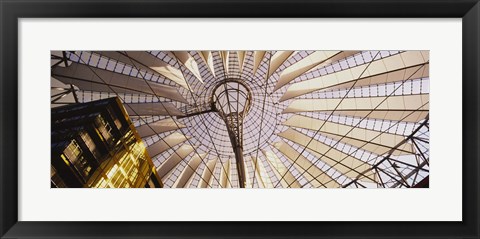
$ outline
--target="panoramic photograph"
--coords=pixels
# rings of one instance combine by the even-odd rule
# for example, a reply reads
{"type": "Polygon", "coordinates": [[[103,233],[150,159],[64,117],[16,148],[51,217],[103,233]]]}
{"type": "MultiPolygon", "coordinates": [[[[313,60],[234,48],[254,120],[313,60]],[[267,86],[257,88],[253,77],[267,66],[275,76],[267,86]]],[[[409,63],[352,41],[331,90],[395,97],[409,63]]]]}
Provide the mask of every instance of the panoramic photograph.
{"type": "Polygon", "coordinates": [[[191,188],[239,189],[244,188],[267,189],[298,188],[312,189],[331,188],[429,188],[429,51],[409,50],[194,50],[181,51],[104,51],[70,50],[51,51],[51,161],[50,182],[51,188],[191,188]]]}

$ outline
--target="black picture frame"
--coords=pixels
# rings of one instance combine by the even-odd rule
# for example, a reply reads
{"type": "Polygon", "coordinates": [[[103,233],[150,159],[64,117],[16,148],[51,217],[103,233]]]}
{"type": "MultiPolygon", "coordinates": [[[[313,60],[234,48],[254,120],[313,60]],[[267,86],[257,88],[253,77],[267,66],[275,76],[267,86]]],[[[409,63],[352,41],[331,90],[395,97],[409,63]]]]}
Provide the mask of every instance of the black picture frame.
{"type": "Polygon", "coordinates": [[[478,153],[479,119],[479,81],[480,5],[477,0],[416,0],[412,1],[392,0],[311,0],[288,1],[274,0],[239,0],[231,1],[209,0],[168,0],[144,1],[126,0],[121,1],[57,0],[0,0],[1,27],[0,32],[1,41],[0,120],[0,234],[1,238],[174,238],[248,238],[394,238],[479,238],[479,157],[478,153]],[[343,18],[361,17],[430,18],[463,18],[462,29],[463,83],[462,87],[463,147],[462,222],[44,222],[18,221],[18,192],[17,188],[18,170],[17,162],[18,154],[18,18],[83,18],[94,18],[207,17],[247,17],[274,18],[285,17],[318,18],[328,17],[343,18]]]}

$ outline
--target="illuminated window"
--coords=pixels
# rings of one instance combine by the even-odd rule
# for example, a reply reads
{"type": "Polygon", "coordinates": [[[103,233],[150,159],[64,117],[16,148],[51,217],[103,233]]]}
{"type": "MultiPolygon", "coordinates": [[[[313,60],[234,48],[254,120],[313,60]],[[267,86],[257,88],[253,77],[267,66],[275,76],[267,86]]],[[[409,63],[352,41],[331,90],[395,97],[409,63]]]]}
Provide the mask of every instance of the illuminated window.
{"type": "Polygon", "coordinates": [[[69,145],[68,145],[64,151],[64,154],[68,159],[74,166],[84,179],[86,179],[89,175],[92,168],[88,163],[88,162],[82,154],[82,150],[78,144],[76,140],[72,140],[69,145]]]}
{"type": "Polygon", "coordinates": [[[94,157],[98,159],[100,153],[99,152],[97,149],[95,144],[89,134],[85,132],[81,132],[80,135],[86,145],[89,149],[90,151],[94,156],[94,157]]]}
{"type": "Polygon", "coordinates": [[[102,136],[104,140],[110,144],[112,143],[114,139],[112,133],[112,128],[109,123],[105,121],[101,115],[98,115],[95,122],[96,122],[97,128],[102,136]]]}

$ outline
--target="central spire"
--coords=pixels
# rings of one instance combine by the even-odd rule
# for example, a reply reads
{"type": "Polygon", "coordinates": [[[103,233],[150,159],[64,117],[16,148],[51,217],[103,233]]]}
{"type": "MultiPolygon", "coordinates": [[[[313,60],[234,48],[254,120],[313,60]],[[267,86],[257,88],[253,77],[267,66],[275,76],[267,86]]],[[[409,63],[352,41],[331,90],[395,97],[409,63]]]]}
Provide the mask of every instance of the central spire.
{"type": "Polygon", "coordinates": [[[243,157],[243,121],[245,117],[249,112],[252,100],[252,96],[250,88],[239,79],[227,79],[216,86],[213,91],[212,100],[212,105],[218,113],[225,123],[236,159],[236,163],[240,187],[244,188],[246,183],[244,162],[243,157]]]}

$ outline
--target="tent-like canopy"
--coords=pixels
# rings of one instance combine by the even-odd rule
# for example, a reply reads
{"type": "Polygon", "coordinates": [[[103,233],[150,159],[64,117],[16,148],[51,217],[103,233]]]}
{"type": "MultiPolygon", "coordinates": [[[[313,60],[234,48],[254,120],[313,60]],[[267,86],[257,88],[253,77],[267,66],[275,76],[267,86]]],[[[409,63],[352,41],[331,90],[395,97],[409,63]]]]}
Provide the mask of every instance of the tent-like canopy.
{"type": "Polygon", "coordinates": [[[51,51],[51,107],[80,102],[85,102],[117,96],[121,99],[147,149],[166,187],[211,188],[239,188],[238,166],[225,119],[218,111],[218,107],[238,104],[245,106],[247,97],[250,103],[241,120],[241,130],[234,132],[241,134],[246,188],[370,188],[413,187],[429,175],[429,51],[276,51],[51,51]],[[217,98],[219,86],[225,82],[230,82],[225,87],[238,88],[237,95],[231,94],[216,106],[211,101],[217,98]]]}

